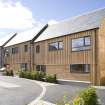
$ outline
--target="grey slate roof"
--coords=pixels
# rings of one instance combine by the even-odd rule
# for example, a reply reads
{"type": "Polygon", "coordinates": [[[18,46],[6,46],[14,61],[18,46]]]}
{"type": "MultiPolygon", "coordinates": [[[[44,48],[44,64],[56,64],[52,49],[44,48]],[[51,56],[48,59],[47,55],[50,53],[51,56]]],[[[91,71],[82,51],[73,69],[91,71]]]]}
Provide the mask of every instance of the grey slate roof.
{"type": "Polygon", "coordinates": [[[28,41],[32,40],[38,33],[39,31],[40,33],[41,29],[45,26],[43,25],[36,27],[23,32],[18,33],[14,38],[5,45],[5,47],[17,44],[28,41]]]}
{"type": "Polygon", "coordinates": [[[11,34],[5,36],[1,38],[0,39],[0,46],[4,46],[6,43],[14,37],[15,37],[16,34],[15,33],[11,33],[11,34]]]}
{"type": "Polygon", "coordinates": [[[36,42],[52,38],[62,36],[69,34],[70,34],[78,32],[87,30],[96,28],[100,27],[101,22],[104,17],[105,19],[105,8],[101,9],[99,9],[89,13],[79,16],[73,18],[68,20],[62,21],[56,24],[50,25],[48,27],[35,41],[36,42]]]}

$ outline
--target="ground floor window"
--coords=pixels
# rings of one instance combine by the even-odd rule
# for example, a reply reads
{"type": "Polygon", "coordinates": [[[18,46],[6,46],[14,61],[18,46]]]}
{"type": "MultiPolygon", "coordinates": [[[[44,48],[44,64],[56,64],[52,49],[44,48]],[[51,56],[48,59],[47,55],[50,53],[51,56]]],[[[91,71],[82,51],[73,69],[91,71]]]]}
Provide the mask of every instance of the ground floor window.
{"type": "Polygon", "coordinates": [[[27,63],[23,63],[19,66],[21,66],[21,70],[27,70],[27,63]]]}
{"type": "Polygon", "coordinates": [[[71,64],[70,66],[70,70],[71,72],[80,73],[89,73],[90,71],[90,64],[71,64]]]}
{"type": "Polygon", "coordinates": [[[44,65],[36,65],[36,70],[39,71],[46,72],[46,66],[44,65]]]}

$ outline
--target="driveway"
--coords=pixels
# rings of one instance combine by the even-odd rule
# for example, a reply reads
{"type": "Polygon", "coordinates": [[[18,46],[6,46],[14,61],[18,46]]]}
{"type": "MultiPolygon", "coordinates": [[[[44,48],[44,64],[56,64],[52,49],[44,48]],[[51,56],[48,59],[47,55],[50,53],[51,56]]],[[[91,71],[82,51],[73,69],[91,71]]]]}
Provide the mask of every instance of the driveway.
{"type": "MultiPolygon", "coordinates": [[[[10,77],[0,76],[0,105],[42,105],[42,103],[46,103],[43,105],[53,105],[57,103],[57,102],[61,100],[64,95],[68,97],[67,100],[72,100],[79,92],[87,87],[88,86],[76,85],[67,85],[53,84],[30,80],[17,78],[10,77]]],[[[102,102],[102,105],[105,105],[105,89],[97,89],[97,93],[102,102]]]]}
{"type": "Polygon", "coordinates": [[[0,76],[0,105],[26,105],[33,100],[38,97],[42,90],[42,88],[40,87],[41,86],[28,80],[16,78],[10,77],[0,76]]]}

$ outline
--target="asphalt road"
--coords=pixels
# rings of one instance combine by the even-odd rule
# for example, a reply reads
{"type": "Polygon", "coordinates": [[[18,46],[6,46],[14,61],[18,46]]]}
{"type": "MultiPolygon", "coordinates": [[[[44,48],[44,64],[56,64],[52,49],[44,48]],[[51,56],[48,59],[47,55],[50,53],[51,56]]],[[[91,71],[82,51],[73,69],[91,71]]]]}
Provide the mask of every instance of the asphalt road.
{"type": "Polygon", "coordinates": [[[42,90],[42,88],[38,85],[30,81],[23,79],[14,78],[10,77],[4,77],[0,76],[0,81],[1,81],[5,83],[11,83],[16,85],[20,87],[9,87],[1,86],[0,84],[0,105],[26,105],[33,100],[38,97],[42,90]]]}
{"type": "MultiPolygon", "coordinates": [[[[40,96],[43,91],[43,86],[44,88],[45,89],[43,94],[41,95],[43,96],[42,100],[56,104],[54,103],[56,103],[63,99],[64,94],[66,97],[67,95],[67,100],[69,100],[69,101],[73,99],[79,92],[87,87],[88,86],[69,85],[58,85],[58,84],[56,85],[40,82],[38,84],[35,82],[29,81],[31,80],[16,78],[10,77],[0,76],[0,82],[1,80],[0,87],[0,105],[27,105],[32,101],[36,99],[40,96]],[[13,86],[12,88],[10,84],[10,87],[5,87],[5,84],[3,84],[1,85],[2,82],[6,83],[10,83],[14,85],[13,86]]],[[[97,93],[100,99],[101,99],[102,105],[105,105],[105,89],[97,89],[97,93]]]]}
{"type": "MultiPolygon", "coordinates": [[[[71,101],[74,97],[80,93],[80,91],[81,91],[86,88],[87,88],[87,86],[83,86],[71,85],[73,86],[69,85],[57,85],[53,86],[47,87],[47,91],[45,96],[44,99],[44,100],[48,101],[52,103],[57,103],[65,98],[62,97],[66,96],[67,97],[67,101],[70,101],[71,103],[71,101]]],[[[103,89],[97,89],[97,94],[99,98],[101,101],[101,105],[105,105],[105,88],[103,89]]]]}

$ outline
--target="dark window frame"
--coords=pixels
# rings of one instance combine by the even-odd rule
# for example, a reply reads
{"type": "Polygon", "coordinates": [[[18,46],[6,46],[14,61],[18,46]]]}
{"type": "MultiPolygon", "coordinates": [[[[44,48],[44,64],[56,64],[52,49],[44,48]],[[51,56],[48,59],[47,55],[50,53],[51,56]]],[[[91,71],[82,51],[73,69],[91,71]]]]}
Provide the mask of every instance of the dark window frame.
{"type": "Polygon", "coordinates": [[[63,41],[58,41],[54,42],[48,43],[48,50],[50,51],[54,51],[63,50],[64,49],[64,43],[63,46],[61,49],[60,46],[60,42],[62,42],[63,44],[63,41]],[[52,49],[50,48],[51,44],[55,44],[53,43],[57,43],[57,49],[52,49]]]}
{"type": "MultiPolygon", "coordinates": [[[[89,74],[90,72],[90,64],[70,64],[70,72],[73,73],[78,73],[85,74],[89,74]],[[76,70],[72,70],[73,65],[74,66],[78,65],[76,66],[82,66],[82,67],[81,71],[76,70]],[[86,66],[88,66],[88,71],[84,70],[86,69],[86,66]],[[82,69],[83,69],[83,70],[82,71],[82,69]]],[[[76,67],[75,66],[75,68],[76,68],[76,67]]]]}
{"type": "Polygon", "coordinates": [[[36,65],[36,71],[45,72],[46,72],[46,65],[36,65]]]}
{"type": "Polygon", "coordinates": [[[90,50],[91,47],[91,35],[87,35],[89,36],[86,36],[76,38],[72,38],[71,41],[71,51],[73,52],[83,51],[90,50]],[[73,46],[72,42],[73,43],[72,41],[76,39],[80,39],[78,38],[83,38],[83,46],[73,47],[72,44],[73,46]],[[90,39],[90,44],[88,45],[87,46],[85,41],[87,37],[89,37],[90,39]],[[75,50],[73,51],[73,48],[78,48],[78,50],[75,50]],[[81,49],[79,49],[80,47],[81,49]],[[89,47],[89,48],[88,49],[88,47],[89,47]],[[82,48],[83,48],[84,49],[82,49],[82,48]]]}
{"type": "Polygon", "coordinates": [[[12,50],[12,54],[15,54],[19,52],[19,47],[13,47],[12,50]]]}

